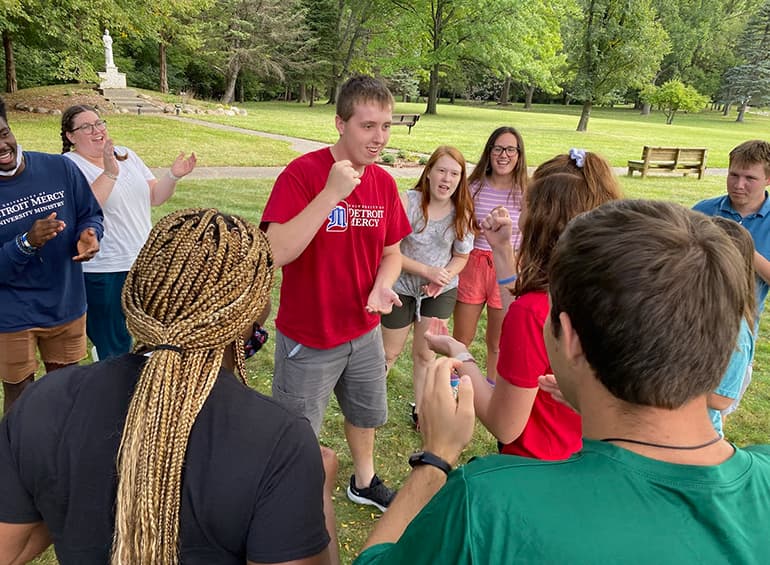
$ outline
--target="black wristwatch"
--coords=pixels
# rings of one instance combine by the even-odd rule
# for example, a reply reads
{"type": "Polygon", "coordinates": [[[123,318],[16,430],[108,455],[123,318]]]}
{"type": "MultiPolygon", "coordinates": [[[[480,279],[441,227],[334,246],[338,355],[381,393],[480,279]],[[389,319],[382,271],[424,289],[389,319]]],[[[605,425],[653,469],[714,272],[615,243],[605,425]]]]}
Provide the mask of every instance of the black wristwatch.
{"type": "Polygon", "coordinates": [[[431,452],[427,451],[420,451],[412,454],[409,458],[408,462],[411,467],[414,468],[418,466],[427,465],[433,466],[441,470],[448,475],[452,471],[452,466],[445,460],[431,452]]]}

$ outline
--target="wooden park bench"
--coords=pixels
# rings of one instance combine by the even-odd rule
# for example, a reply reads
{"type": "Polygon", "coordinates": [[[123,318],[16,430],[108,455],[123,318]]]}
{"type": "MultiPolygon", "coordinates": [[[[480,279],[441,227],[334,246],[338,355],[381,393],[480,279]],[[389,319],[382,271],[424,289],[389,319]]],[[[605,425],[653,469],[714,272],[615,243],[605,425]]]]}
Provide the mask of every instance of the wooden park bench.
{"type": "Polygon", "coordinates": [[[644,146],[641,160],[628,160],[628,176],[632,177],[634,171],[640,171],[643,178],[651,171],[673,173],[681,173],[686,176],[693,172],[698,172],[698,179],[702,178],[706,168],[707,148],[699,148],[657,147],[644,146]]]}
{"type": "Polygon", "coordinates": [[[391,124],[392,126],[403,125],[409,127],[408,132],[410,135],[412,127],[416,124],[420,117],[420,114],[393,114],[391,124]]]}

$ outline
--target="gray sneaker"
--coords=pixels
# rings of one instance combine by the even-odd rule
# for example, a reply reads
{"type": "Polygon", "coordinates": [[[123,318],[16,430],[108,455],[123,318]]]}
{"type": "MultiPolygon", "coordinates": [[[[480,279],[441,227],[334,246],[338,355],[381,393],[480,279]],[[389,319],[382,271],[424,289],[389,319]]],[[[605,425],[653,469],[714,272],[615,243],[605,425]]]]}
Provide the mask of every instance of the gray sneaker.
{"type": "Polygon", "coordinates": [[[390,504],[395,496],[396,492],[387,487],[375,473],[369,486],[360,489],[355,487],[355,475],[351,476],[350,483],[347,490],[347,495],[350,500],[358,504],[371,505],[377,507],[380,511],[384,512],[390,504]]]}

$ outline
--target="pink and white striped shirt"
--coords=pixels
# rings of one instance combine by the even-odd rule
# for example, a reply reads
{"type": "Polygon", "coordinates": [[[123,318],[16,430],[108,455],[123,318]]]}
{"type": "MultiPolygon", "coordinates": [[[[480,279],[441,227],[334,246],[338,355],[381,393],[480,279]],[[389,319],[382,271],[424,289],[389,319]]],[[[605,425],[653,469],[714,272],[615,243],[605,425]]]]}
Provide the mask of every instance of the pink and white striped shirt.
{"type": "MultiPolygon", "coordinates": [[[[475,218],[478,224],[496,207],[501,206],[507,209],[513,221],[513,226],[511,242],[515,251],[518,251],[521,241],[521,234],[518,226],[518,222],[521,211],[523,194],[521,190],[517,188],[512,195],[510,190],[500,190],[491,186],[485,179],[482,183],[480,191],[478,183],[474,183],[470,188],[471,194],[474,194],[475,218]]],[[[474,241],[474,249],[492,251],[484,233],[478,233],[474,241]]]]}

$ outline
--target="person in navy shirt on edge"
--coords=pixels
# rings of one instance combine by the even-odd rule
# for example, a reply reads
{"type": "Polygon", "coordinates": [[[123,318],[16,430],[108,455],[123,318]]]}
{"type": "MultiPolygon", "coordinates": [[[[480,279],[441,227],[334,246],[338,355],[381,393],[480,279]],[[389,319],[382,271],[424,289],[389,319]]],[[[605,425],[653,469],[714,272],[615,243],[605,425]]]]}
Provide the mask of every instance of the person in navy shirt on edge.
{"type": "Polygon", "coordinates": [[[0,378],[3,382],[5,413],[32,380],[38,366],[37,349],[48,372],[77,362],[86,356],[85,316],[86,302],[81,263],[96,256],[103,232],[102,211],[83,175],[73,163],[59,155],[22,151],[7,122],[5,103],[0,99],[0,378]]]}

